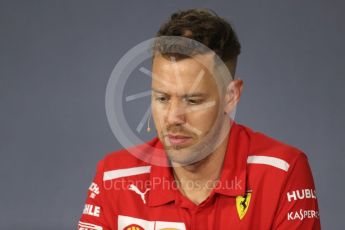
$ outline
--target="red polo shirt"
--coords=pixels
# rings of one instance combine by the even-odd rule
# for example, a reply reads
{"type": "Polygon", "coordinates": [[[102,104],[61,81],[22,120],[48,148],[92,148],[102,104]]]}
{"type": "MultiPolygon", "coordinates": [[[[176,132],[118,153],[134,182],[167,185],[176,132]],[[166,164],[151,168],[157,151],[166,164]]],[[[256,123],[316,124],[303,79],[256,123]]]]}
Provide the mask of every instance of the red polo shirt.
{"type": "MultiPolygon", "coordinates": [[[[310,168],[305,154],[297,149],[272,139],[261,133],[255,132],[244,126],[233,123],[230,133],[226,154],[220,178],[208,198],[199,205],[194,204],[180,193],[174,180],[171,168],[150,164],[135,157],[126,150],[122,150],[109,154],[99,162],[96,175],[89,189],[84,210],[78,225],[79,230],[100,229],[142,230],[185,229],[191,230],[214,229],[320,229],[319,213],[314,184],[310,168]]],[[[163,147],[159,140],[156,138],[146,144],[158,148],[163,147]]],[[[142,152],[149,157],[151,153],[142,148],[142,152]]]]}

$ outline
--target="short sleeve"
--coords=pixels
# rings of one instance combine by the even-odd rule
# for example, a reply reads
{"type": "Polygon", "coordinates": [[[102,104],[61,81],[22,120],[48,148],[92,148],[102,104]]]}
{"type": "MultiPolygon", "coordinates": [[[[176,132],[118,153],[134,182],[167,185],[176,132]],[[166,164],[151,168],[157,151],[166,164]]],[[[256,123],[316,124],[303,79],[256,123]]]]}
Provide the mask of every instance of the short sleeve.
{"type": "Polygon", "coordinates": [[[318,205],[312,173],[306,156],[302,152],[292,165],[290,166],[284,188],[283,188],[279,205],[275,217],[273,228],[281,230],[286,229],[293,229],[314,230],[320,229],[320,221],[318,205]]]}
{"type": "Polygon", "coordinates": [[[103,172],[103,160],[98,163],[96,174],[88,190],[86,200],[80,220],[78,224],[78,230],[106,230],[110,229],[107,224],[105,215],[104,210],[105,205],[104,200],[104,195],[103,172]]]}

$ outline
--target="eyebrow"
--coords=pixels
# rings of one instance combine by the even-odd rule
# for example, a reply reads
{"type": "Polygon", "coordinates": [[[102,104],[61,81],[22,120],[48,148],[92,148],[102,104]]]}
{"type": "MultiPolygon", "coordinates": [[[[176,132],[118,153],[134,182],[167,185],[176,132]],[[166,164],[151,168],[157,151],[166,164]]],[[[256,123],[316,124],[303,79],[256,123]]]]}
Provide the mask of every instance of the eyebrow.
{"type": "MultiPolygon", "coordinates": [[[[204,97],[208,95],[205,93],[192,93],[190,94],[185,94],[181,96],[183,97],[204,97]]],[[[152,91],[156,93],[162,94],[166,94],[168,93],[155,89],[152,88],[152,91]]]]}

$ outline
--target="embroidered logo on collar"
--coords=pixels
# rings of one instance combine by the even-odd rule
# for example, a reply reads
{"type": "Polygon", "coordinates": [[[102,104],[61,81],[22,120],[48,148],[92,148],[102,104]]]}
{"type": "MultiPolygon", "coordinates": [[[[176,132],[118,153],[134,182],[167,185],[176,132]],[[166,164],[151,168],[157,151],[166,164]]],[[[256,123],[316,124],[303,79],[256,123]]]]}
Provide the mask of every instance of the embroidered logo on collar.
{"type": "Polygon", "coordinates": [[[141,192],[138,188],[138,187],[133,184],[132,183],[129,187],[129,190],[131,190],[138,194],[138,196],[139,194],[144,204],[146,204],[146,200],[145,197],[146,193],[151,189],[148,188],[144,191],[146,192],[141,192]]]}
{"type": "Polygon", "coordinates": [[[236,204],[237,212],[239,216],[240,220],[242,220],[246,214],[247,211],[250,203],[251,195],[252,190],[248,190],[244,196],[237,196],[236,199],[236,204]]]}

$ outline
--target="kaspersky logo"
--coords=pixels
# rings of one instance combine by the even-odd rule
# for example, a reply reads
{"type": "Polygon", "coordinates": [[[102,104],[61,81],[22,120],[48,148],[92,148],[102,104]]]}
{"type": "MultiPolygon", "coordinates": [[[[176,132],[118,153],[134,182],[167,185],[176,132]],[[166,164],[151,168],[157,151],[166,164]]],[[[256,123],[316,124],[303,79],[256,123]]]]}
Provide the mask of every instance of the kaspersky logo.
{"type": "Polygon", "coordinates": [[[243,196],[237,196],[236,199],[236,206],[237,212],[239,216],[240,220],[242,220],[246,214],[247,210],[248,210],[251,198],[251,191],[247,191],[247,193],[243,196]]]}

